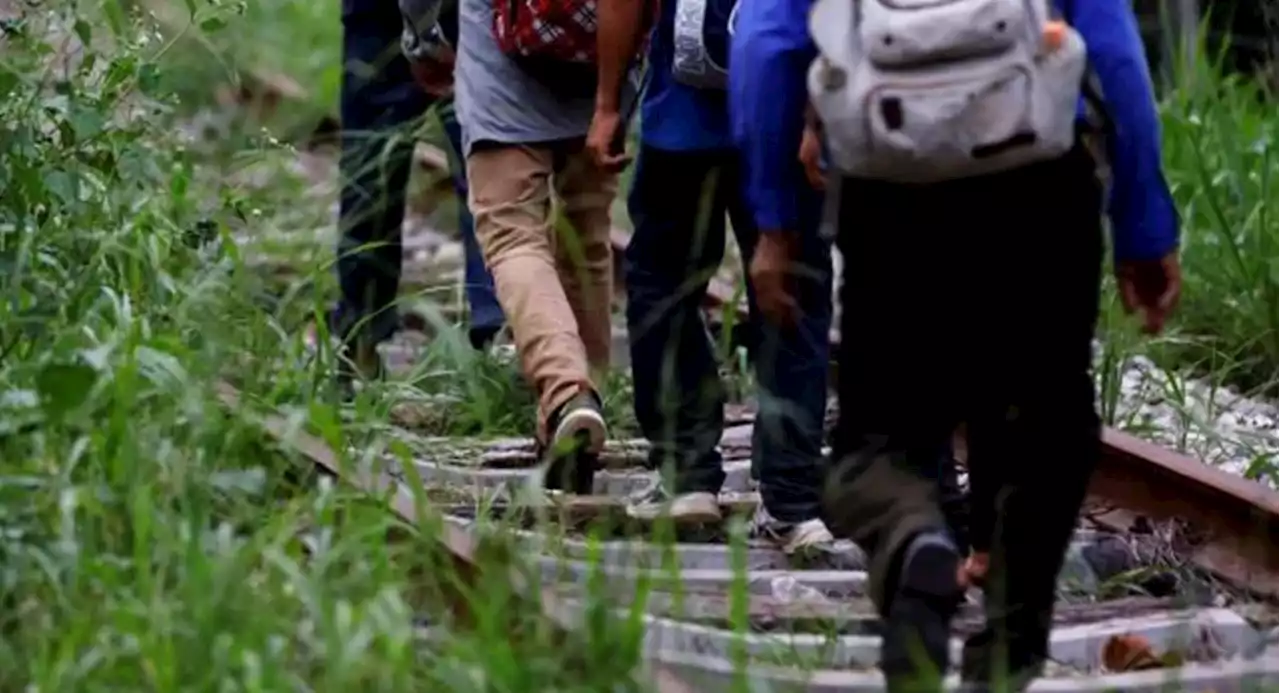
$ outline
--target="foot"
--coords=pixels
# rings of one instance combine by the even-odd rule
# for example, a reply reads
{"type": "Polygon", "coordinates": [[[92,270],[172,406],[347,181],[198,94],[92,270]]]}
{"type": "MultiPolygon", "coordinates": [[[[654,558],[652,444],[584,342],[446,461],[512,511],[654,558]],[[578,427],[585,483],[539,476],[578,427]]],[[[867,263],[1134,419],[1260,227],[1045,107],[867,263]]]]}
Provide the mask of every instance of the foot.
{"type": "Polygon", "coordinates": [[[375,345],[364,340],[357,340],[356,343],[345,344],[340,353],[340,359],[339,372],[348,376],[358,378],[365,381],[379,380],[385,377],[385,365],[375,345]]]}
{"type": "Polygon", "coordinates": [[[649,522],[661,519],[669,519],[677,525],[697,525],[721,522],[722,515],[716,494],[708,492],[693,492],[673,495],[666,492],[659,486],[647,494],[633,500],[627,509],[628,516],[634,519],[649,522]]]}
{"type": "Polygon", "coordinates": [[[472,347],[478,351],[487,351],[494,343],[502,328],[499,326],[495,327],[491,326],[480,326],[476,327],[472,327],[468,332],[469,341],[472,347]]]}
{"type": "Polygon", "coordinates": [[[997,631],[989,621],[980,631],[969,636],[965,641],[961,652],[960,667],[961,690],[967,693],[1014,693],[1026,690],[1029,686],[1043,671],[1045,660],[1043,653],[1047,648],[1048,630],[1039,631],[1039,638],[1022,638],[1016,639],[1004,646],[998,646],[997,631]],[[1027,647],[1031,642],[1039,642],[1039,647],[1027,647]]]}
{"type": "Polygon", "coordinates": [[[594,477],[599,455],[603,448],[607,437],[607,429],[598,397],[593,393],[582,393],[563,405],[554,412],[549,421],[549,442],[542,450],[543,469],[541,475],[544,488],[552,490],[565,490],[582,495],[589,495],[593,492],[594,477]]]}
{"type": "Polygon", "coordinates": [[[758,508],[752,520],[750,529],[752,537],[766,539],[774,543],[787,555],[802,554],[812,551],[831,551],[835,542],[834,537],[825,524],[820,518],[814,518],[797,523],[784,522],[773,517],[762,504],[758,508]]]}
{"type": "Polygon", "coordinates": [[[964,594],[958,578],[962,558],[946,532],[925,532],[912,539],[903,551],[902,567],[888,610],[882,643],[881,664],[890,693],[931,693],[942,690],[942,680],[948,666],[951,620],[964,594]]]}
{"type": "MultiPolygon", "coordinates": [[[[375,344],[366,339],[355,337],[345,343],[330,332],[329,343],[338,358],[336,377],[341,390],[349,397],[353,394],[355,383],[382,379],[385,375],[385,366],[375,344]]],[[[305,347],[313,354],[318,354],[321,349],[321,337],[316,325],[311,323],[308,327],[305,337],[305,347]]]]}

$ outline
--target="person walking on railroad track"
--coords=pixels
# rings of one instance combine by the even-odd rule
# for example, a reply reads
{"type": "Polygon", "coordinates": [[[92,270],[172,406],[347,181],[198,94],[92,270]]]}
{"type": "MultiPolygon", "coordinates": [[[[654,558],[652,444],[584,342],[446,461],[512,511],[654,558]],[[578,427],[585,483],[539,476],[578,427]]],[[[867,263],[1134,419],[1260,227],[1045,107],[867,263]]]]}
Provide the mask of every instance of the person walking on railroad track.
{"type": "MultiPolygon", "coordinates": [[[[408,45],[401,46],[403,19],[395,0],[343,0],[342,7],[344,61],[341,86],[340,231],[337,266],[341,296],[330,316],[330,327],[342,345],[342,379],[380,377],[383,367],[376,348],[400,327],[395,307],[402,262],[401,232],[413,145],[411,138],[397,136],[425,113],[437,95],[428,94],[415,80],[402,48],[414,55],[436,54],[440,39],[439,29],[421,44],[411,35],[408,45]]],[[[459,222],[466,258],[466,292],[470,308],[470,337],[473,345],[482,349],[500,330],[505,321],[474,237],[472,217],[465,205],[461,205],[459,222]]],[[[452,149],[460,150],[458,125],[446,103],[440,117],[452,149]]],[[[459,154],[454,154],[450,169],[455,188],[465,201],[467,185],[459,154]]],[[[445,39],[450,33],[448,17],[441,17],[445,39]]]]}
{"type": "MultiPolygon", "coordinates": [[[[594,3],[590,0],[554,0],[510,3],[498,0],[459,0],[459,48],[455,72],[457,101],[477,235],[513,335],[521,367],[538,395],[537,439],[549,464],[544,470],[546,486],[590,493],[595,460],[608,435],[596,382],[609,368],[611,342],[612,258],[610,214],[616,187],[616,173],[598,168],[582,147],[594,105],[596,44],[594,3]]],[[[402,9],[418,28],[432,25],[441,0],[401,0],[402,9]]]]}
{"type": "MultiPolygon", "coordinates": [[[[745,262],[774,263],[794,257],[806,270],[795,282],[796,321],[782,330],[763,322],[752,281],[747,288],[760,404],[753,433],[752,476],[759,480],[763,502],[752,524],[753,534],[774,540],[787,552],[832,542],[832,536],[820,516],[821,465],[827,395],[832,263],[830,244],[817,235],[822,195],[807,185],[799,171],[776,194],[796,199],[800,223],[785,233],[773,223],[758,225],[740,195],[745,177],[730,135],[725,66],[736,0],[673,0],[664,3],[649,45],[647,80],[641,111],[641,143],[627,206],[635,230],[626,251],[627,316],[637,421],[651,444],[649,465],[674,472],[650,496],[633,503],[628,511],[637,518],[669,517],[680,524],[714,521],[722,517],[717,497],[725,478],[719,447],[724,425],[725,393],[701,307],[709,282],[720,266],[725,249],[727,213],[745,262]]],[[[588,146],[602,167],[619,169],[628,156],[611,148],[621,127],[618,104],[624,75],[643,38],[642,5],[628,0],[599,0],[599,82],[588,146]]]]}
{"type": "MultiPolygon", "coordinates": [[[[880,662],[891,691],[938,690],[948,659],[949,625],[969,576],[946,532],[930,472],[945,441],[962,421],[968,432],[972,542],[988,560],[984,629],[966,641],[960,676],[977,690],[1023,688],[1046,659],[1056,580],[1100,446],[1090,357],[1101,283],[1103,194],[1087,141],[1100,136],[1111,170],[1107,203],[1117,283],[1125,308],[1138,313],[1147,332],[1159,332],[1179,297],[1178,218],[1161,171],[1160,134],[1149,75],[1132,8],[1116,0],[1065,3],[950,0],[909,7],[880,0],[774,0],[741,6],[732,50],[731,108],[748,169],[749,198],[757,214],[793,226],[792,199],[778,196],[801,139],[806,98],[811,99],[840,189],[838,240],[845,260],[839,386],[841,409],[825,502],[834,530],[856,541],[871,557],[870,591],[886,621],[880,662]]],[[[781,282],[756,284],[759,303],[776,322],[792,320],[791,288],[781,282]]]]}

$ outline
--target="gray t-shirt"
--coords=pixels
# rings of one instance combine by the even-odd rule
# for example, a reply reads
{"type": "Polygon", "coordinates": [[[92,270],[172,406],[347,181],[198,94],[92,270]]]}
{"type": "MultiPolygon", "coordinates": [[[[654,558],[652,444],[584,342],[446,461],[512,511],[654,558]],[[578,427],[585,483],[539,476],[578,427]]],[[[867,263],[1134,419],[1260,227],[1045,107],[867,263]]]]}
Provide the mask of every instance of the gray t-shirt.
{"type": "MultiPolygon", "coordinates": [[[[455,108],[462,131],[464,154],[469,155],[473,143],[486,140],[506,144],[535,143],[585,137],[594,111],[594,97],[561,99],[502,54],[492,33],[492,0],[443,0],[459,2],[459,24],[455,71],[455,108]]],[[[399,0],[405,19],[404,49],[408,57],[431,54],[424,47],[439,39],[439,32],[433,31],[442,0],[399,0]]],[[[629,103],[634,99],[635,76],[634,70],[622,102],[629,103]]]]}

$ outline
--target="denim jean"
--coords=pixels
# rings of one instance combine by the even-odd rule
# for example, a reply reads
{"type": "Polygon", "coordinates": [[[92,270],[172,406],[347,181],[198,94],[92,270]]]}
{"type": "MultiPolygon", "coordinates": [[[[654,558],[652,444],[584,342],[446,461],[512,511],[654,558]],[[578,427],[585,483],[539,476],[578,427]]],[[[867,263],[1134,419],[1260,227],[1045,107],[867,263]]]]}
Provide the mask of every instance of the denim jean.
{"type": "MultiPolygon", "coordinates": [[[[337,267],[341,296],[334,314],[334,328],[346,341],[360,334],[374,343],[389,339],[400,323],[395,307],[403,258],[401,232],[414,142],[411,132],[432,101],[414,82],[400,47],[402,20],[396,0],[344,0],[342,5],[343,39],[343,73],[340,109],[342,125],[341,150],[340,233],[337,267]]],[[[467,288],[492,286],[477,247],[470,216],[463,203],[460,224],[467,257],[467,288]]],[[[473,314],[483,321],[502,320],[490,287],[488,293],[467,291],[473,314]]],[[[457,156],[450,163],[456,189],[466,191],[465,172],[457,156]]],[[[456,122],[446,122],[446,131],[456,151],[459,132],[456,122]]]]}
{"type": "MultiPolygon", "coordinates": [[[[725,397],[711,341],[700,307],[709,281],[721,263],[725,245],[727,212],[745,262],[749,262],[758,234],[742,198],[739,168],[733,151],[674,152],[645,147],[639,153],[629,198],[629,210],[635,229],[625,257],[627,312],[637,420],[652,445],[650,464],[675,470],[670,485],[673,492],[718,492],[724,478],[718,443],[722,434],[725,397]]],[[[802,312],[795,330],[778,330],[760,318],[748,286],[759,408],[753,433],[752,472],[760,482],[764,504],[775,518],[791,523],[819,516],[823,429],[827,390],[832,271],[830,246],[816,234],[821,200],[808,189],[801,194],[812,194],[811,214],[800,234],[799,259],[805,270],[794,288],[802,312]]]]}

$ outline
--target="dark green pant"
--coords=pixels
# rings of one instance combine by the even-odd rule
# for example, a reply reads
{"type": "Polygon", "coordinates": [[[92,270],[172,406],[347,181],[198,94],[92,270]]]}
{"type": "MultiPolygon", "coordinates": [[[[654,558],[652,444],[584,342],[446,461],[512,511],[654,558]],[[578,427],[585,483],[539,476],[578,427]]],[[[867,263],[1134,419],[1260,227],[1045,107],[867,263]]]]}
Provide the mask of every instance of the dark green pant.
{"type": "Polygon", "coordinates": [[[1101,259],[1100,194],[1088,156],[1079,149],[1065,158],[1006,173],[930,186],[911,187],[852,180],[843,182],[839,243],[845,259],[839,393],[841,405],[825,499],[827,515],[836,530],[857,542],[871,557],[871,593],[883,613],[894,592],[902,548],[917,532],[945,529],[936,476],[938,455],[960,422],[968,425],[971,541],[977,550],[991,550],[990,584],[987,589],[987,629],[968,643],[969,675],[985,678],[997,641],[1007,648],[1008,666],[1020,671],[1037,669],[1046,653],[1057,576],[1098,451],[1099,431],[1091,372],[1091,341],[1097,317],[1101,259]]]}

